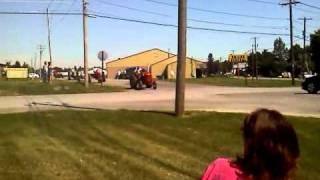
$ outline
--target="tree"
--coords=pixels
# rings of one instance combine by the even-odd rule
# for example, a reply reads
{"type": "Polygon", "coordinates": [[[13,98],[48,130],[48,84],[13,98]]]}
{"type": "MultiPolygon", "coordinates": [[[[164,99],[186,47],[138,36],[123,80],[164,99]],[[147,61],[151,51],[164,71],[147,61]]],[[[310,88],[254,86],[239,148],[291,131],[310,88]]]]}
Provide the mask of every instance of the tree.
{"type": "MultiPolygon", "coordinates": [[[[280,75],[281,75],[282,72],[286,71],[286,69],[288,65],[287,61],[283,60],[281,60],[274,55],[274,53],[267,51],[269,50],[264,50],[262,53],[258,52],[256,56],[257,56],[257,59],[258,73],[263,76],[268,77],[276,77],[280,75]]],[[[250,68],[250,65],[252,61],[253,57],[254,54],[250,54],[249,59],[249,73],[252,68],[250,68]]]]}
{"type": "Polygon", "coordinates": [[[11,66],[14,68],[20,68],[21,67],[21,63],[17,60],[14,65],[11,66]]]}
{"type": "Polygon", "coordinates": [[[11,67],[11,61],[8,61],[4,64],[8,67],[11,67]]]}
{"type": "MultiPolygon", "coordinates": [[[[295,75],[296,77],[300,75],[298,74],[301,74],[306,71],[306,67],[303,56],[304,56],[304,52],[303,48],[300,47],[300,45],[296,44],[292,47],[294,48],[295,66],[295,75]]],[[[291,68],[290,69],[291,71],[291,68]]]]}
{"type": "Polygon", "coordinates": [[[224,74],[232,71],[232,63],[228,61],[223,61],[225,62],[221,62],[220,65],[220,72],[222,72],[224,74]]]}
{"type": "Polygon", "coordinates": [[[318,30],[313,34],[311,34],[311,59],[313,63],[314,67],[314,72],[317,72],[315,73],[320,74],[320,29],[318,30]]]}
{"type": "Polygon", "coordinates": [[[29,66],[25,61],[22,66],[24,68],[29,68],[29,66]]]}
{"type": "Polygon", "coordinates": [[[274,41],[274,46],[273,53],[275,57],[281,61],[285,61],[289,59],[288,57],[289,57],[288,49],[287,49],[285,44],[281,38],[280,37],[278,38],[274,41]]]}
{"type": "Polygon", "coordinates": [[[277,73],[275,71],[275,59],[273,53],[269,52],[266,50],[265,49],[262,53],[258,52],[257,55],[257,60],[258,70],[259,74],[263,76],[270,77],[276,76],[277,73]]]}
{"type": "Polygon", "coordinates": [[[207,70],[208,76],[209,76],[214,73],[213,70],[214,70],[213,63],[214,60],[213,55],[212,53],[209,53],[208,58],[207,66],[207,70]]]}

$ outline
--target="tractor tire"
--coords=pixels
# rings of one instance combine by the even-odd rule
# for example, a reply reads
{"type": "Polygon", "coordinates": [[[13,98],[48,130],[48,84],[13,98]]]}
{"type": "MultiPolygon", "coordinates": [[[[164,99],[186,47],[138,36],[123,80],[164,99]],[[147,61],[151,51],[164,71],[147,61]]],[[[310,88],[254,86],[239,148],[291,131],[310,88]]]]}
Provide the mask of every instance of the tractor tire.
{"type": "Polygon", "coordinates": [[[136,86],[136,88],[134,89],[138,90],[142,90],[143,88],[143,82],[140,80],[138,80],[136,86]]]}
{"type": "Polygon", "coordinates": [[[307,86],[307,90],[309,94],[316,94],[317,92],[317,90],[315,84],[312,82],[310,82],[307,86]]]}
{"type": "Polygon", "coordinates": [[[138,81],[136,77],[137,76],[132,75],[131,77],[130,75],[130,88],[132,89],[136,89],[137,87],[137,81],[138,81]]]}
{"type": "Polygon", "coordinates": [[[152,84],[153,89],[156,90],[157,88],[157,84],[158,83],[154,82],[152,84]]]}

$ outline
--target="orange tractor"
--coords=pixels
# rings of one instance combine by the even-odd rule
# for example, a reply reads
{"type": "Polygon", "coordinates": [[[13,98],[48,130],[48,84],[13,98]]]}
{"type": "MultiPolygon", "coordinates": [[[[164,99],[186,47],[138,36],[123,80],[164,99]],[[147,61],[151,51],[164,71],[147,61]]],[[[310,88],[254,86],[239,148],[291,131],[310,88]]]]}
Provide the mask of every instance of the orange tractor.
{"type": "Polygon", "coordinates": [[[150,88],[157,89],[157,83],[155,79],[152,76],[151,72],[146,70],[146,69],[140,67],[136,67],[133,71],[130,72],[130,69],[125,71],[127,71],[127,74],[130,81],[130,87],[133,89],[140,90],[146,88],[150,88]]]}

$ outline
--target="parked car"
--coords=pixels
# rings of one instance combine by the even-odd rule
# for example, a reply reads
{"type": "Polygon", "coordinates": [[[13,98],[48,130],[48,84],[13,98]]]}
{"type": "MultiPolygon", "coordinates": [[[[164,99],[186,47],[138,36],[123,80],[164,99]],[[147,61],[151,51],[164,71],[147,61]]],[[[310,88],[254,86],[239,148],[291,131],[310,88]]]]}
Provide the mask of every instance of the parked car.
{"type": "Polygon", "coordinates": [[[320,89],[320,75],[315,75],[317,76],[314,76],[306,78],[305,79],[302,83],[302,89],[306,90],[308,93],[312,94],[316,94],[320,89]]]}
{"type": "Polygon", "coordinates": [[[68,77],[68,72],[64,71],[54,71],[53,74],[54,77],[57,78],[63,78],[68,77]]]}
{"type": "Polygon", "coordinates": [[[30,73],[29,72],[28,77],[32,79],[39,78],[41,77],[36,73],[30,73]]]}
{"type": "Polygon", "coordinates": [[[282,72],[280,76],[277,77],[279,78],[291,78],[291,73],[289,72],[282,72]]]}

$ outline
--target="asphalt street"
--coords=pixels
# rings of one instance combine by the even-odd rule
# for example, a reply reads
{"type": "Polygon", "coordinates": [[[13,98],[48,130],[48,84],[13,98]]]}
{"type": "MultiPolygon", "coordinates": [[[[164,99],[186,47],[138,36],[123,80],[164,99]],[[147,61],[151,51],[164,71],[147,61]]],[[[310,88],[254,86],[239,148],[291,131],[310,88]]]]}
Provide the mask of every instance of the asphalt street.
{"type": "MultiPolygon", "coordinates": [[[[320,94],[313,95],[307,94],[298,87],[292,88],[245,88],[231,87],[211,86],[191,84],[187,84],[186,89],[186,103],[185,101],[186,110],[191,111],[195,110],[200,111],[235,112],[250,112],[258,108],[269,108],[278,110],[285,114],[290,115],[320,117],[320,94]]],[[[21,96],[16,96],[0,97],[0,113],[8,113],[34,111],[56,109],[81,109],[85,110],[96,109],[109,109],[113,110],[115,109],[163,111],[174,111],[175,88],[175,84],[168,82],[159,82],[158,90],[149,89],[137,91],[129,89],[123,92],[109,93],[87,94],[57,95],[21,96]]],[[[117,81],[113,80],[106,83],[119,86],[129,87],[128,81],[117,81]]]]}

